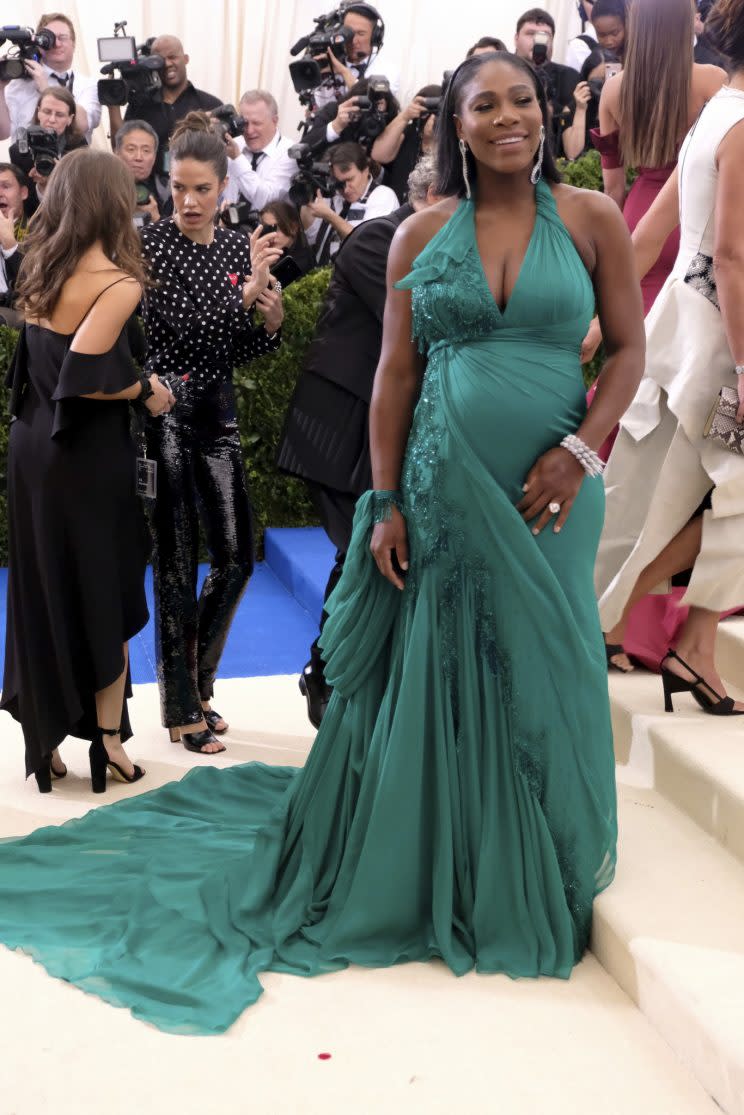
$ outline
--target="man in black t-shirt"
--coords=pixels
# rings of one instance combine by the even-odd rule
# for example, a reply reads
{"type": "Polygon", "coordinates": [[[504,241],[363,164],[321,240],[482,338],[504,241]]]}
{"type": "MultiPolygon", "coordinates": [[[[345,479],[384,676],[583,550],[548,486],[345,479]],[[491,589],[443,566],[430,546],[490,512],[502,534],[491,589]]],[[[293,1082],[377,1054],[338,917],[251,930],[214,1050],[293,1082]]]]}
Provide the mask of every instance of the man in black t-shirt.
{"type": "Polygon", "coordinates": [[[573,94],[580,77],[576,70],[552,61],[555,27],[554,19],[547,11],[535,7],[522,14],[517,23],[515,39],[515,53],[520,57],[534,64],[544,84],[552,114],[554,150],[560,151],[560,136],[563,130],[571,125],[575,108],[573,94]]]}
{"type": "MultiPolygon", "coordinates": [[[[157,38],[152,45],[152,54],[158,54],[164,59],[165,67],[160,73],[162,85],[162,100],[156,101],[146,96],[127,106],[125,118],[143,120],[155,130],[159,141],[156,173],[168,174],[168,149],[170,137],[177,123],[192,111],[210,111],[223,103],[219,98],[196,88],[188,79],[187,66],[189,59],[179,39],[169,34],[157,38]]],[[[120,109],[115,106],[110,108],[111,140],[114,145],[116,133],[122,122],[120,109]]]]}

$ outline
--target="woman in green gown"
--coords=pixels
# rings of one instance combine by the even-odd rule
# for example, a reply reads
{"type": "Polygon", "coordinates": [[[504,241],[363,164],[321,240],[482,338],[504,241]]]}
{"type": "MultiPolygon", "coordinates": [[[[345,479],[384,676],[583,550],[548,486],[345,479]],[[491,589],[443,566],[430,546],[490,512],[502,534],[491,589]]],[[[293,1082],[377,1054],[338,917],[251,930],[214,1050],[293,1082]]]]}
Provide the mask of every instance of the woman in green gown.
{"type": "Polygon", "coordinates": [[[357,964],[373,967],[440,957],[457,975],[470,970],[567,977],[587,946],[593,897],[613,879],[616,841],[614,772],[604,651],[591,580],[603,513],[603,486],[560,441],[577,434],[591,458],[635,393],[643,362],[642,310],[627,230],[613,202],[560,184],[544,135],[549,122],[543,88],[530,66],[504,54],[471,58],[455,72],[443,106],[439,142],[442,203],[404,222],[391,248],[383,349],[373,398],[371,436],[375,489],[360,499],[344,574],[332,600],[322,645],[334,694],[304,770],[248,764],[223,771],[198,768],[181,781],[3,845],[0,851],[0,941],[31,954],[51,972],[171,1032],[219,1033],[260,995],[259,973],[268,969],[308,976],[357,964]],[[609,358],[596,399],[587,416],[578,353],[596,302],[609,358]]]}

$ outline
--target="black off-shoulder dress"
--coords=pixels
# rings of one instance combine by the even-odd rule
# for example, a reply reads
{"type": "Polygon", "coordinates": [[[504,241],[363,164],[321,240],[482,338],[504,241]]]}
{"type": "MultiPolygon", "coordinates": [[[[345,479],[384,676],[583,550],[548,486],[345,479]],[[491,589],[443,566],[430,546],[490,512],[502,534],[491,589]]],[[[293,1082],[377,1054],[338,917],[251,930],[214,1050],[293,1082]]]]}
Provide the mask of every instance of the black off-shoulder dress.
{"type": "MultiPolygon", "coordinates": [[[[79,396],[96,392],[113,394],[133,385],[137,375],[124,329],[108,353],[89,355],[70,351],[73,336],[28,323],[21,333],[9,375],[11,423],[8,465],[9,566],[5,663],[1,706],[21,723],[25,740],[27,776],[42,767],[53,749],[68,735],[92,740],[97,725],[94,694],[115,681],[124,667],[122,645],[146,625],[148,614],[144,591],[144,573],[149,550],[146,522],[136,490],[136,452],[130,433],[130,410],[128,402],[91,400],[79,396]]],[[[131,736],[125,698],[122,713],[122,741],[131,736]]],[[[132,695],[128,678],[126,696],[132,695]]]]}

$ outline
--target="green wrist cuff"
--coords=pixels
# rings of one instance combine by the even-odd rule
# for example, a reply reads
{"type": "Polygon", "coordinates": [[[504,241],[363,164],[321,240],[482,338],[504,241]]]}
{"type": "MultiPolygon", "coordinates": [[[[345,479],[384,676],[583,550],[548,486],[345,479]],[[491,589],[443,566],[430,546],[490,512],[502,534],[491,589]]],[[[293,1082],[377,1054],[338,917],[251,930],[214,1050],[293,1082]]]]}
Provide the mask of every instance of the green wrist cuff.
{"type": "Polygon", "coordinates": [[[392,510],[395,506],[402,514],[403,508],[403,499],[400,491],[382,490],[374,490],[372,493],[372,504],[373,522],[378,523],[388,521],[392,518],[392,510]]]}

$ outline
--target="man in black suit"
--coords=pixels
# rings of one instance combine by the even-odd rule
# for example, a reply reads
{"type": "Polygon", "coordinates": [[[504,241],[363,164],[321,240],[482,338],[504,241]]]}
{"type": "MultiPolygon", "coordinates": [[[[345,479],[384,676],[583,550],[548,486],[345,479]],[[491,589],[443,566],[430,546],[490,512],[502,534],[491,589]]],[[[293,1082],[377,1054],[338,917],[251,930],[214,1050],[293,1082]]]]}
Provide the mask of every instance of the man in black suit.
{"type": "MultiPolygon", "coordinates": [[[[356,500],[372,485],[368,432],[368,414],[375,372],[381,350],[387,259],[394,233],[406,216],[438,200],[434,193],[435,171],[433,159],[429,156],[418,163],[409,177],[409,203],[391,214],[362,223],[344,241],[338,253],[324,308],[289,407],[277,460],[278,469],[305,480],[322,523],[338,553],[325,590],[326,601],[339,579],[350,540],[356,500]]],[[[300,689],[307,699],[309,720],[318,728],[330,697],[317,638],[300,681],[300,689]]],[[[326,617],[325,610],[321,618],[321,630],[326,617]]]]}

